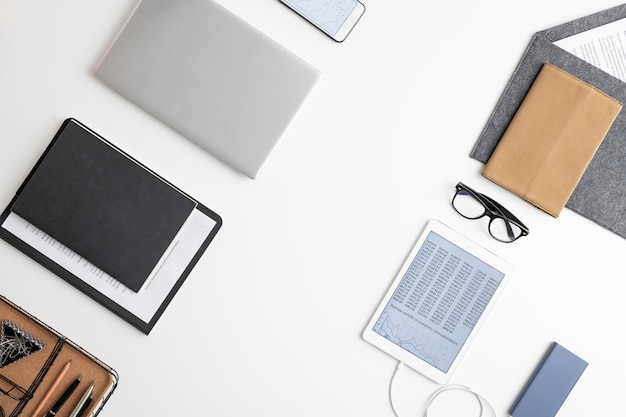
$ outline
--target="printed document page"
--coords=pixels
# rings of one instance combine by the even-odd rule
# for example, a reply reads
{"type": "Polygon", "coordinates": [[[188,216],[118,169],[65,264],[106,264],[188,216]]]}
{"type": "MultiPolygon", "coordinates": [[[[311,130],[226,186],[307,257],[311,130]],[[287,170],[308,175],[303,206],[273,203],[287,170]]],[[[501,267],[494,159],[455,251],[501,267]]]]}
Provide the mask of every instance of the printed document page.
{"type": "Polygon", "coordinates": [[[558,41],[554,42],[555,45],[569,52],[600,69],[621,80],[626,82],[626,18],[571,36],[558,41]]]}
{"type": "Polygon", "coordinates": [[[189,218],[175,239],[163,261],[158,267],[151,281],[139,292],[132,291],[76,253],[14,213],[9,214],[2,227],[88,284],[96,290],[145,322],[149,322],[157,311],[216,224],[215,221],[197,209],[194,209],[189,218]]]}

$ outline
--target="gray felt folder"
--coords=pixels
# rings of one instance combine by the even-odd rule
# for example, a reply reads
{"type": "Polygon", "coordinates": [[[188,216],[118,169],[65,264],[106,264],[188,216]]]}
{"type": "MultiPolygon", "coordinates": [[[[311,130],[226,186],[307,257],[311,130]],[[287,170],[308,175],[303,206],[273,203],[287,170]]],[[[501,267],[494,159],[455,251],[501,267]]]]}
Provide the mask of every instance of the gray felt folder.
{"type": "MultiPolygon", "coordinates": [[[[626,4],[619,6],[536,33],[528,46],[472,151],[470,156],[482,162],[487,162],[538,74],[544,63],[551,63],[597,88],[622,103],[626,103],[626,83],[597,68],[553,44],[556,41],[626,17],[626,4]]],[[[626,237],[626,113],[623,109],[619,114],[574,191],[566,205],[570,209],[625,238],[626,237]]]]}

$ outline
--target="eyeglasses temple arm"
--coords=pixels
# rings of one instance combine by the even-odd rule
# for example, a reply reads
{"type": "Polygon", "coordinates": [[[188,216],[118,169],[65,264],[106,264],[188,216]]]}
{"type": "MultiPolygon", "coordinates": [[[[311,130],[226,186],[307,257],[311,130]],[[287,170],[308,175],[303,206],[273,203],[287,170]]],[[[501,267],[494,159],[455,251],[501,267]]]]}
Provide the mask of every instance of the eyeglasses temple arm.
{"type": "MultiPolygon", "coordinates": [[[[483,198],[494,206],[498,211],[506,217],[517,222],[522,229],[524,233],[527,233],[528,229],[519,219],[499,203],[487,196],[483,194],[478,193],[482,199],[483,198]]],[[[510,230],[510,226],[508,220],[506,223],[507,227],[507,231],[512,235],[512,230],[510,230]]]]}

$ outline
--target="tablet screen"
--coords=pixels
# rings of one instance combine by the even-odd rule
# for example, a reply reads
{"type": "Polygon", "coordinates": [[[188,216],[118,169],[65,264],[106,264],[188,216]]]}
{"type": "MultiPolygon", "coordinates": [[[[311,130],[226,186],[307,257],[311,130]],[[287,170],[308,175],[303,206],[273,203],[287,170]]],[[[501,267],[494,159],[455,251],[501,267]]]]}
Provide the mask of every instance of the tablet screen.
{"type": "Polygon", "coordinates": [[[504,273],[434,232],[430,231],[416,254],[406,269],[402,278],[386,305],[375,321],[372,331],[446,374],[447,373],[505,277],[504,273]]]}

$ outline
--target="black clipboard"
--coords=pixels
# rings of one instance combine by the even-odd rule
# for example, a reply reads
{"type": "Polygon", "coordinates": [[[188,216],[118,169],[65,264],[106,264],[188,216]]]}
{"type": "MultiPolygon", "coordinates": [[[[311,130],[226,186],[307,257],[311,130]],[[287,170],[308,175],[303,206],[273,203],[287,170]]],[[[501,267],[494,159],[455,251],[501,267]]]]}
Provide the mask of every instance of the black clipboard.
{"type": "MultiPolygon", "coordinates": [[[[152,293],[146,293],[150,288],[136,292],[126,288],[119,282],[60,242],[13,213],[12,208],[25,186],[46,157],[51,148],[66,127],[70,126],[83,128],[85,140],[95,139],[110,145],[120,152],[122,157],[129,159],[181,193],[181,191],[100,136],[74,119],[67,119],[63,123],[59,131],[20,187],[15,196],[0,216],[0,236],[24,253],[62,278],[146,334],[150,332],[214,238],[223,223],[221,217],[214,212],[195,200],[195,207],[192,213],[199,221],[192,225],[201,224],[202,232],[194,236],[194,243],[191,249],[186,249],[185,256],[163,256],[167,260],[159,267],[167,273],[167,285],[157,276],[153,277],[152,293]],[[64,255],[60,255],[46,247],[35,248],[40,240],[45,240],[51,246],[61,248],[64,255]],[[170,259],[179,261],[179,265],[172,273],[166,264],[170,259]],[[29,232],[22,233],[21,229],[7,225],[15,224],[28,228],[29,232]],[[149,300],[149,307],[142,307],[143,300],[149,300]],[[31,241],[31,234],[36,234],[39,238],[31,241]],[[69,263],[65,257],[70,257],[77,261],[69,263]],[[86,274],[85,269],[93,270],[92,275],[86,274]]],[[[177,253],[175,247],[170,254],[177,253]]]]}
{"type": "MultiPolygon", "coordinates": [[[[471,157],[484,163],[487,162],[523,100],[544,63],[550,63],[577,77],[626,105],[626,83],[553,44],[557,41],[582,32],[613,22],[626,17],[626,4],[618,6],[535,33],[503,92],[470,154],[471,157]]],[[[626,239],[626,219],[623,215],[626,211],[626,172],[623,165],[626,160],[626,110],[622,109],[567,203],[566,207],[626,239]]]]}

